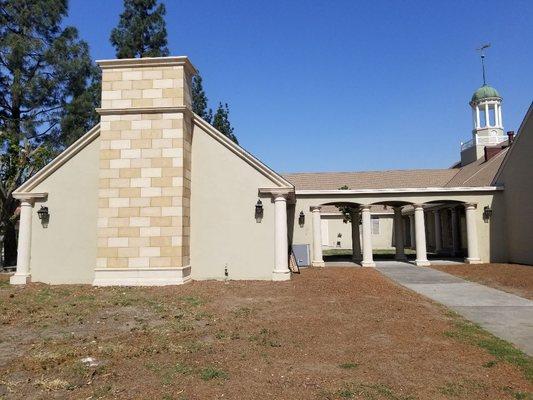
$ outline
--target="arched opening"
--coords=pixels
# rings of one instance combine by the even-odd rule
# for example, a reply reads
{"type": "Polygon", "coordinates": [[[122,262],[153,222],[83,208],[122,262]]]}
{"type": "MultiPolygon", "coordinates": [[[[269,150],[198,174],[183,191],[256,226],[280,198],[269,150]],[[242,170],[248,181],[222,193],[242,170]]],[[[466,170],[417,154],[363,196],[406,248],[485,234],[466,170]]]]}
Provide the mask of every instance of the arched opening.
{"type": "MultiPolygon", "coordinates": [[[[320,237],[320,249],[322,253],[322,260],[329,265],[340,265],[358,263],[361,261],[360,225],[359,210],[361,204],[347,201],[338,201],[334,202],[321,203],[318,210],[313,211],[319,213],[320,223],[320,227],[316,221],[313,226],[315,238],[315,241],[320,237]],[[315,232],[319,230],[320,233],[315,232]]],[[[315,242],[315,253],[319,250],[315,242]]],[[[316,265],[320,260],[315,260],[316,265]]]]}

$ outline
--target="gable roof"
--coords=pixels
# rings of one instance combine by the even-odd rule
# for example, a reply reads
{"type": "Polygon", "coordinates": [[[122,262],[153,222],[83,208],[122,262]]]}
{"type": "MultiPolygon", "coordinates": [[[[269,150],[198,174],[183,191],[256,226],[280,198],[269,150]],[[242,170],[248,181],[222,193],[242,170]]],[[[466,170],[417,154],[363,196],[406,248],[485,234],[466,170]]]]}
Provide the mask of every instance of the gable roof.
{"type": "Polygon", "coordinates": [[[234,142],[196,114],[194,114],[194,122],[213,138],[223,145],[254,168],[276,184],[283,188],[294,188],[293,184],[284,177],[273,170],[239,145],[234,142]]]}
{"type": "Polygon", "coordinates": [[[27,193],[31,191],[48,177],[61,167],[93,141],[100,135],[100,124],[96,124],[95,126],[62,152],[48,164],[39,171],[15,190],[14,195],[23,193],[27,193]]]}
{"type": "Polygon", "coordinates": [[[519,146],[520,140],[524,132],[525,127],[530,118],[533,118],[533,101],[529,107],[524,118],[521,123],[516,136],[515,140],[513,144],[506,153],[505,158],[503,159],[501,164],[493,179],[493,184],[497,183],[508,161],[512,156],[513,151],[516,146],[519,146]]]}
{"type": "MultiPolygon", "coordinates": [[[[61,167],[87,146],[100,136],[100,124],[97,124],[70,146],[62,152],[48,164],[20,186],[14,193],[14,195],[30,192],[48,177],[61,167]]],[[[267,166],[258,159],[236,144],[197,115],[193,113],[193,122],[202,127],[204,131],[250,165],[279,186],[285,188],[293,188],[292,184],[267,166]]]]}

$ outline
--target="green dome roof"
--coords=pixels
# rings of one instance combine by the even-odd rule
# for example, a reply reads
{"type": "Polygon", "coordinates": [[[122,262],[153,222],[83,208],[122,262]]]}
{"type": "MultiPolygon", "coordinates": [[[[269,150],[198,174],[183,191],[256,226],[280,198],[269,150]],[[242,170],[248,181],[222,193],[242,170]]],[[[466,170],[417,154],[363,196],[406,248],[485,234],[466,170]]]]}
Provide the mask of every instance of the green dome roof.
{"type": "Polygon", "coordinates": [[[475,91],[472,97],[471,101],[474,102],[478,102],[484,99],[491,98],[499,98],[501,97],[496,89],[492,87],[487,85],[484,85],[475,91]]]}

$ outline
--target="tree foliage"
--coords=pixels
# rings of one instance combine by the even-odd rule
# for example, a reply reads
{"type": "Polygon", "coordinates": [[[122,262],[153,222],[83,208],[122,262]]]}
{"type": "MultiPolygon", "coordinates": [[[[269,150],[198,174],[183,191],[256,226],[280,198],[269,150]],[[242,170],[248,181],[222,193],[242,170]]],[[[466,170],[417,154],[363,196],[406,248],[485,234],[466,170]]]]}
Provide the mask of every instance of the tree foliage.
{"type": "Polygon", "coordinates": [[[5,263],[12,264],[16,256],[15,219],[14,215],[18,204],[12,196],[13,191],[67,145],[73,142],[99,120],[94,108],[99,101],[99,75],[89,56],[88,45],[79,39],[75,27],[63,27],[61,23],[68,11],[67,0],[0,0],[0,209],[0,228],[4,238],[5,263]]]}
{"type": "Polygon", "coordinates": [[[124,10],[120,17],[118,26],[112,30],[110,38],[112,44],[115,48],[117,58],[153,57],[159,57],[168,56],[166,24],[164,18],[166,11],[164,4],[157,4],[157,0],[124,0],[124,10]]]}
{"type": "MultiPolygon", "coordinates": [[[[340,205],[336,205],[337,209],[343,214],[343,222],[345,223],[352,222],[352,216],[353,206],[342,204],[340,205]]],[[[349,188],[347,185],[343,185],[343,186],[338,189],[340,190],[349,190],[349,188]]]]}
{"type": "Polygon", "coordinates": [[[199,73],[193,77],[192,86],[192,106],[193,112],[198,115],[207,122],[211,124],[213,117],[212,109],[208,108],[208,99],[204,90],[203,85],[203,81],[201,76],[199,73]]]}
{"type": "Polygon", "coordinates": [[[231,125],[229,118],[229,108],[227,103],[225,104],[220,103],[213,117],[213,121],[212,125],[219,131],[236,143],[238,144],[237,138],[234,134],[234,129],[231,125]]]}

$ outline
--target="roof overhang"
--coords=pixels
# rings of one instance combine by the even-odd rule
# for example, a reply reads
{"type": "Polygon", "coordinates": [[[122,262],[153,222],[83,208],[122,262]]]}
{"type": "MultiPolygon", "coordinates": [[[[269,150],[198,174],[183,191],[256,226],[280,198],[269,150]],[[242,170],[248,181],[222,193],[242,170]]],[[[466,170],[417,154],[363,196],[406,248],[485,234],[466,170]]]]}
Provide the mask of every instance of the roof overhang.
{"type": "Polygon", "coordinates": [[[502,186],[488,186],[484,187],[437,187],[415,188],[397,188],[375,189],[365,189],[345,190],[341,189],[331,190],[296,190],[295,192],[296,196],[301,195],[352,195],[385,194],[401,194],[434,193],[442,193],[475,192],[491,192],[504,190],[502,186]]]}

